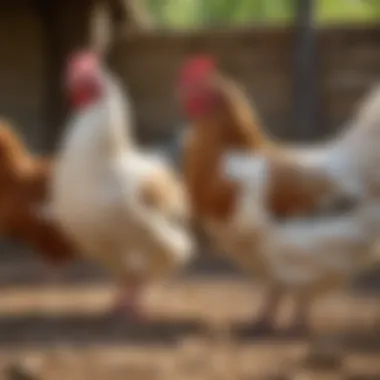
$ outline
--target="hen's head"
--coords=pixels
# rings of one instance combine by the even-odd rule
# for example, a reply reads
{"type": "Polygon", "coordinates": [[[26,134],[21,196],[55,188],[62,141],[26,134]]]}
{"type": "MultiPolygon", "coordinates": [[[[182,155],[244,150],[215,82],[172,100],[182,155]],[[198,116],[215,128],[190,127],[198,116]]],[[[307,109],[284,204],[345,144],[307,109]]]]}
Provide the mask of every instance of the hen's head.
{"type": "Polygon", "coordinates": [[[217,134],[218,138],[228,141],[238,146],[245,146],[256,147],[264,141],[264,136],[258,119],[256,113],[243,89],[235,81],[230,79],[219,72],[214,61],[209,57],[202,56],[193,58],[184,63],[180,71],[177,87],[180,103],[188,119],[198,123],[201,122],[203,126],[208,125],[207,129],[213,135],[217,134]]]}
{"type": "Polygon", "coordinates": [[[187,117],[194,120],[209,115],[214,111],[220,95],[215,85],[215,80],[217,73],[216,65],[212,58],[205,56],[199,56],[189,60],[181,67],[177,84],[179,99],[182,107],[187,117]]]}
{"type": "Polygon", "coordinates": [[[104,75],[102,66],[99,58],[95,52],[83,50],[75,53],[70,56],[67,63],[65,75],[65,84],[67,91],[69,100],[72,106],[76,108],[82,108],[87,106],[98,100],[102,96],[104,89],[104,75]]]}

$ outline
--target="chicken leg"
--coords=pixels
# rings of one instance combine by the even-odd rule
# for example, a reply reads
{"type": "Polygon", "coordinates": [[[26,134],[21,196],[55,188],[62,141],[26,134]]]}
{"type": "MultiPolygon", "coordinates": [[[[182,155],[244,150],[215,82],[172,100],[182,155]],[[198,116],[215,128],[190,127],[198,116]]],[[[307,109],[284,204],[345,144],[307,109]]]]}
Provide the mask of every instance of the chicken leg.
{"type": "Polygon", "coordinates": [[[259,318],[253,323],[252,328],[254,330],[259,334],[265,334],[272,333],[274,329],[275,320],[283,294],[282,290],[276,286],[270,286],[266,293],[264,302],[262,306],[259,314],[259,318]]]}
{"type": "Polygon", "coordinates": [[[254,320],[246,327],[244,327],[240,333],[245,337],[250,336],[262,336],[267,335],[273,333],[275,326],[275,319],[283,293],[281,289],[277,286],[271,285],[265,293],[264,298],[263,304],[260,309],[258,318],[254,320]]]}
{"type": "Polygon", "coordinates": [[[113,305],[111,309],[111,314],[118,316],[122,316],[137,322],[145,321],[145,312],[142,310],[141,299],[143,288],[141,281],[128,279],[121,282],[118,287],[116,297],[113,305]]]}
{"type": "Polygon", "coordinates": [[[295,311],[291,322],[286,331],[286,333],[292,336],[303,336],[308,335],[310,331],[309,315],[311,300],[304,295],[298,295],[292,295],[294,302],[294,307],[295,311]]]}

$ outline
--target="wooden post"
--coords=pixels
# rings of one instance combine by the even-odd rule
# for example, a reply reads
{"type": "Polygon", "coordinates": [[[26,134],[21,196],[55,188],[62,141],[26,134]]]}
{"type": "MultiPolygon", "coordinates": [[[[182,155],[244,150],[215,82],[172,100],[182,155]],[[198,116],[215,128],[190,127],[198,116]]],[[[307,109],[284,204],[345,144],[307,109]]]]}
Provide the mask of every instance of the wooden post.
{"type": "Polygon", "coordinates": [[[46,60],[46,72],[45,79],[46,83],[45,108],[45,134],[41,136],[42,144],[42,148],[46,153],[54,150],[56,142],[67,113],[67,109],[62,84],[62,75],[65,61],[68,53],[75,48],[87,46],[89,42],[89,11],[91,4],[91,0],[86,0],[74,2],[66,2],[62,0],[50,1],[46,2],[35,0],[34,4],[40,15],[45,42],[46,60]]]}
{"type": "Polygon", "coordinates": [[[61,67],[63,54],[62,48],[63,42],[61,38],[61,32],[59,27],[60,23],[57,19],[53,4],[50,1],[45,3],[39,3],[39,10],[43,28],[43,33],[45,41],[46,62],[45,85],[46,90],[45,97],[45,124],[44,133],[41,137],[42,142],[41,145],[44,152],[49,152],[52,148],[57,129],[62,119],[63,110],[62,107],[62,95],[60,88],[61,67]]]}
{"type": "Polygon", "coordinates": [[[317,101],[318,84],[317,69],[317,57],[316,53],[317,35],[313,17],[315,4],[313,0],[297,0],[295,3],[297,7],[296,28],[294,50],[295,48],[294,63],[294,107],[293,113],[294,127],[294,137],[301,140],[310,139],[314,137],[317,133],[318,124],[317,101]]]}

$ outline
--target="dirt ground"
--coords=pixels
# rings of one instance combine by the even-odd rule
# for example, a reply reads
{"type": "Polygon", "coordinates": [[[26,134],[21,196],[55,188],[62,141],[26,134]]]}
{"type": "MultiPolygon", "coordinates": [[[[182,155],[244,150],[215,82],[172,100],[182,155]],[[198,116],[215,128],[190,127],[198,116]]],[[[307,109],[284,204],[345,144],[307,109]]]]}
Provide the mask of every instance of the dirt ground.
{"type": "Polygon", "coordinates": [[[376,296],[342,293],[322,300],[313,305],[312,318],[313,333],[311,337],[295,339],[281,334],[281,325],[285,324],[292,307],[286,304],[279,320],[279,332],[270,336],[245,338],[238,334],[239,328],[252,319],[259,308],[262,289],[249,282],[225,279],[206,280],[196,279],[177,281],[156,288],[146,297],[146,308],[150,319],[144,326],[108,316],[106,311],[113,293],[112,288],[105,285],[94,286],[74,285],[27,287],[7,287],[0,290],[0,379],[92,380],[162,380],[202,380],[311,379],[380,379],[380,302],[376,296]]]}

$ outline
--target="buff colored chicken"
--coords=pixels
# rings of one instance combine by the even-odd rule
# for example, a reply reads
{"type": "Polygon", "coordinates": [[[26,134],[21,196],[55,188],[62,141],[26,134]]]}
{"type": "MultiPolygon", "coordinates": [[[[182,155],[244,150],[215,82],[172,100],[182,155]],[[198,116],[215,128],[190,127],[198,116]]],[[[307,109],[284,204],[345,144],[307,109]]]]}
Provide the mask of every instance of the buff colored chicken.
{"type": "MultiPolygon", "coordinates": [[[[180,103],[187,117],[191,121],[184,146],[184,166],[185,180],[193,213],[219,249],[242,268],[263,278],[269,286],[268,298],[256,327],[257,331],[266,331],[273,328],[272,320],[280,300],[286,290],[284,282],[274,269],[268,266],[273,257],[269,252],[289,251],[292,244],[285,238],[265,239],[265,248],[261,246],[262,233],[269,234],[272,219],[305,217],[334,208],[345,208],[350,212],[354,212],[351,223],[361,231],[363,224],[372,226],[373,216],[367,218],[367,212],[361,211],[358,218],[352,207],[368,198],[365,188],[372,191],[376,188],[376,162],[380,162],[380,153],[374,149],[380,129],[378,125],[379,115],[379,94],[374,94],[366,103],[355,119],[352,126],[336,139],[322,146],[292,147],[273,140],[266,135],[253,108],[243,91],[237,84],[220,73],[209,57],[198,57],[185,63],[180,72],[178,90],[180,103]],[[247,187],[247,179],[243,181],[235,166],[232,174],[225,163],[237,155],[255,155],[265,162],[265,171],[258,171],[264,174],[265,191],[261,193],[247,187]],[[240,206],[248,199],[255,207],[240,206]]],[[[331,246],[331,239],[323,236],[330,231],[320,228],[327,225],[325,220],[314,221],[314,227],[309,231],[304,219],[295,219],[293,224],[286,225],[294,236],[302,232],[308,241],[321,244],[316,248],[310,249],[310,256],[317,257],[316,252],[331,246]]],[[[297,330],[305,327],[305,307],[299,307],[293,327],[297,330]]],[[[367,245],[363,246],[363,235],[359,233],[360,251],[367,251],[367,245]]],[[[338,221],[329,220],[335,225],[341,225],[338,221]]],[[[341,228],[348,233],[351,227],[341,228]]],[[[343,245],[339,250],[347,252],[343,245]]],[[[294,240],[294,251],[298,244],[294,240]]],[[[305,296],[298,300],[303,303],[305,296]]],[[[252,167],[258,166],[251,162],[252,167]]]]}

